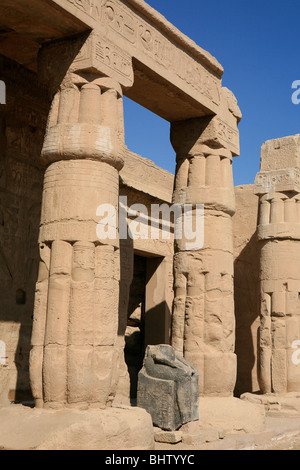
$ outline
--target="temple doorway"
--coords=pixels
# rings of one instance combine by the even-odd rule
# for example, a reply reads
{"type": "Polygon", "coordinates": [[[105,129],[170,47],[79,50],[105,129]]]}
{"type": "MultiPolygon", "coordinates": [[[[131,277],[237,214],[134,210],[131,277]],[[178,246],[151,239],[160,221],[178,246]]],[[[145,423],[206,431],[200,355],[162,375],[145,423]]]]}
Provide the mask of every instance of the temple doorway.
{"type": "Polygon", "coordinates": [[[165,264],[163,257],[152,257],[148,254],[134,253],[134,263],[133,278],[130,289],[130,293],[128,307],[128,319],[125,337],[125,361],[127,365],[130,378],[130,397],[133,401],[136,398],[138,373],[142,367],[146,346],[152,344],[170,344],[170,323],[171,313],[164,297],[166,292],[165,286],[166,280],[164,273],[165,264]]]}

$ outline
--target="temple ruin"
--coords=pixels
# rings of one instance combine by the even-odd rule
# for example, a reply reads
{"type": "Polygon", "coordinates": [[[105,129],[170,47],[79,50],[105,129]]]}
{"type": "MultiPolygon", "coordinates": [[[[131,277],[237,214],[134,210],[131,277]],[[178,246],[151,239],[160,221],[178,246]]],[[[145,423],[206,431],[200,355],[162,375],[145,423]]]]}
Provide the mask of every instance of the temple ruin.
{"type": "MultiPolygon", "coordinates": [[[[133,448],[150,449],[154,446],[151,416],[136,406],[137,382],[147,345],[169,344],[198,370],[199,380],[199,426],[222,427],[222,420],[233,431],[242,426],[246,431],[260,428],[274,396],[281,395],[280,411],[291,398],[295,412],[300,412],[295,397],[300,391],[299,362],[293,360],[300,338],[300,274],[298,261],[300,232],[299,135],[267,142],[262,146],[261,167],[254,184],[234,187],[232,166],[239,153],[239,125],[242,115],[233,92],[222,86],[223,69],[219,62],[178,30],[142,0],[1,0],[0,80],[5,84],[5,99],[0,108],[0,406],[32,405],[19,413],[12,411],[10,422],[27,430],[49,421],[59,430],[55,438],[48,435],[40,442],[30,442],[31,448],[77,448],[76,435],[63,432],[72,425],[86,436],[80,448],[133,448]],[[125,147],[123,95],[170,122],[170,138],[176,160],[175,176],[125,147]],[[195,222],[198,206],[203,208],[203,244],[191,247],[190,240],[174,236],[176,221],[163,207],[182,209],[181,224],[188,218],[195,222]],[[122,442],[112,437],[116,428],[127,437],[122,442]],[[134,227],[146,236],[129,236],[134,227]],[[108,217],[103,208],[116,211],[108,217]],[[135,204],[147,208],[143,215],[135,204]],[[164,236],[166,226],[171,236],[164,236]]],[[[10,446],[0,432],[0,445],[10,446]]]]}

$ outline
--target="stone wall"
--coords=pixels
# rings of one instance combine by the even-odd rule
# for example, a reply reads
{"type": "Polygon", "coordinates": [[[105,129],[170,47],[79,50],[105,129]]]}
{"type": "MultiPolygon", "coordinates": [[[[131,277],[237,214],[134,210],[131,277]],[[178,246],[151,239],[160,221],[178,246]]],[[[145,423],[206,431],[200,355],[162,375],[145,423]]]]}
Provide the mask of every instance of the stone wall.
{"type": "Polygon", "coordinates": [[[0,402],[17,401],[30,398],[28,367],[35,285],[39,259],[37,240],[38,236],[43,177],[43,170],[40,165],[39,159],[43,141],[49,105],[46,93],[37,83],[35,75],[17,64],[0,56],[1,77],[5,80],[7,91],[7,104],[2,106],[0,112],[0,340],[4,342],[4,355],[0,362],[0,402]]]}

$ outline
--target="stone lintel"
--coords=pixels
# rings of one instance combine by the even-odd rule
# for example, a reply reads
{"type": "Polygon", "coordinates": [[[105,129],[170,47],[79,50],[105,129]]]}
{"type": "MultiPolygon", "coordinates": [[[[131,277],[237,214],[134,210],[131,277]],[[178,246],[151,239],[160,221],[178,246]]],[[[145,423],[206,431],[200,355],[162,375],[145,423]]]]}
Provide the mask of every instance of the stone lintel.
{"type": "MultiPolygon", "coordinates": [[[[216,114],[220,105],[221,78],[223,69],[216,59],[197,45],[174,27],[161,15],[141,0],[95,0],[91,2],[87,0],[78,1],[72,0],[52,0],[50,3],[62,8],[87,24],[87,28],[93,28],[96,39],[93,47],[89,45],[85,52],[92,51],[94,56],[89,67],[96,67],[98,71],[100,66],[103,74],[119,74],[122,78],[121,84],[126,88],[127,96],[164,118],[170,121],[202,116],[216,114]],[[144,94],[145,85],[148,90],[148,97],[144,94]],[[134,83],[131,87],[132,74],[134,74],[134,83]],[[152,99],[158,94],[160,99],[152,99]],[[133,65],[131,69],[131,59],[133,65]]],[[[80,60],[83,66],[86,59],[81,56],[80,60]]]]}
{"type": "Polygon", "coordinates": [[[198,59],[202,61],[209,68],[214,71],[217,75],[221,77],[224,70],[221,64],[211,54],[200,47],[193,41],[174,26],[162,15],[154,9],[143,0],[127,0],[127,4],[130,5],[152,22],[178,44],[184,48],[198,59]]]}
{"type": "Polygon", "coordinates": [[[300,193],[300,168],[287,168],[283,169],[268,171],[262,171],[258,173],[255,179],[254,192],[258,196],[266,194],[272,194],[276,192],[291,192],[300,193]]]}
{"type": "Polygon", "coordinates": [[[99,23],[103,18],[103,10],[113,8],[118,2],[121,7],[127,14],[127,18],[118,18],[125,21],[125,29],[129,29],[124,36],[127,40],[137,32],[130,28],[126,28],[126,19],[130,20],[129,15],[138,15],[142,17],[148,22],[150,22],[158,29],[169,36],[169,38],[200,60],[218,76],[221,77],[224,70],[221,64],[208,52],[203,49],[180,31],[173,25],[162,15],[143,0],[123,0],[119,1],[113,0],[95,0],[91,2],[88,0],[50,0],[50,4],[55,4],[67,11],[92,28],[99,28],[99,23]]]}

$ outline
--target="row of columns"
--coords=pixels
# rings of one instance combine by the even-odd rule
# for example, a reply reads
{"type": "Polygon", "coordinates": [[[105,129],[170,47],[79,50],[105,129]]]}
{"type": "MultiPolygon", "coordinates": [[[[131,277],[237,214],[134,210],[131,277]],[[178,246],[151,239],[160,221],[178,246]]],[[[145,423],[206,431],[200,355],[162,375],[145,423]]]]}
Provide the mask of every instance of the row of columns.
{"type": "MultiPolygon", "coordinates": [[[[40,268],[36,289],[30,370],[31,387],[37,407],[83,406],[104,407],[112,403],[116,392],[119,368],[124,346],[124,334],[117,329],[120,322],[119,290],[120,276],[120,250],[118,238],[100,240],[97,235],[97,207],[101,204],[111,204],[118,212],[119,172],[123,165],[124,136],[122,87],[112,79],[68,72],[53,100],[42,155],[47,168],[45,172],[39,242],[40,246],[40,268]]],[[[199,391],[202,396],[232,396],[236,378],[235,333],[233,294],[233,252],[232,219],[235,209],[231,158],[237,154],[219,131],[219,115],[173,123],[171,127],[171,140],[177,155],[177,163],[173,202],[182,206],[190,203],[194,219],[198,203],[204,205],[204,246],[195,250],[188,248],[184,240],[175,240],[174,271],[175,294],[172,333],[172,345],[181,353],[199,370],[199,391]]],[[[240,112],[228,91],[222,92],[221,105],[222,131],[226,120],[236,136],[240,112]]],[[[118,229],[116,219],[111,219],[112,228],[118,229]]]]}

